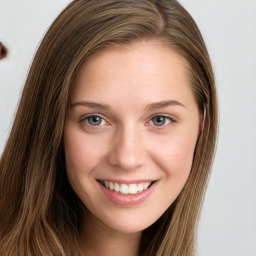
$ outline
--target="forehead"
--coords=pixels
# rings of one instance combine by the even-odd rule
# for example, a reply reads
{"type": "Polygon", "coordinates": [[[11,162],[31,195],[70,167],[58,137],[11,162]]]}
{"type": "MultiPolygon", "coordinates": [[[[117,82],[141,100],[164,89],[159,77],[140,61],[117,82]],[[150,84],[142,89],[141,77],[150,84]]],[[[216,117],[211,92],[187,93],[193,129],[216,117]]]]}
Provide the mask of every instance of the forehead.
{"type": "Polygon", "coordinates": [[[113,98],[113,94],[120,98],[129,96],[134,99],[138,97],[142,99],[146,98],[149,100],[159,97],[164,101],[163,97],[169,98],[173,93],[173,96],[182,92],[186,94],[192,94],[189,78],[187,61],[182,56],[162,42],[154,41],[145,41],[126,46],[116,46],[105,49],[101,51],[84,64],[79,71],[72,87],[71,96],[71,101],[84,97],[91,97],[99,100],[102,99],[113,98]]]}

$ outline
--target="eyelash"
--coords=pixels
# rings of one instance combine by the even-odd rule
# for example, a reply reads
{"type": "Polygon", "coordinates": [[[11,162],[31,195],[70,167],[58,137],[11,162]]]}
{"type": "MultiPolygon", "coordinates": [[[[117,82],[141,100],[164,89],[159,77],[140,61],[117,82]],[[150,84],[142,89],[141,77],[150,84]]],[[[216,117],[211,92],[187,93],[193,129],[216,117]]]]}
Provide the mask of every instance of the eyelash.
{"type": "MultiPolygon", "coordinates": [[[[149,120],[145,125],[150,127],[150,123],[152,123],[154,118],[164,118],[165,120],[165,124],[160,126],[155,125],[153,124],[151,125],[154,129],[161,130],[166,129],[171,125],[172,125],[177,122],[172,116],[164,114],[156,114],[152,116],[151,116],[149,120]],[[169,121],[166,125],[167,120],[169,120],[169,121]]],[[[100,129],[101,127],[102,126],[106,124],[100,125],[93,125],[89,123],[88,119],[93,117],[100,118],[102,123],[102,121],[105,121],[107,125],[108,123],[105,119],[105,118],[98,114],[89,114],[87,115],[82,117],[79,121],[79,123],[84,123],[92,129],[100,129]]]]}
{"type": "Polygon", "coordinates": [[[89,114],[87,115],[82,117],[79,121],[80,123],[84,123],[85,121],[86,125],[87,125],[92,128],[95,129],[99,128],[101,126],[103,125],[91,125],[88,120],[90,118],[96,117],[97,118],[101,118],[101,122],[103,120],[107,123],[108,123],[101,115],[97,114],[89,114]]]}
{"type": "Polygon", "coordinates": [[[149,126],[150,124],[148,123],[153,122],[154,117],[155,118],[164,118],[165,120],[165,124],[160,126],[155,125],[153,124],[154,129],[161,130],[169,128],[169,126],[170,126],[177,122],[176,119],[175,120],[172,116],[165,114],[156,114],[152,116],[146,125],[149,126]],[[166,120],[170,120],[169,121],[166,125],[166,120]]]}

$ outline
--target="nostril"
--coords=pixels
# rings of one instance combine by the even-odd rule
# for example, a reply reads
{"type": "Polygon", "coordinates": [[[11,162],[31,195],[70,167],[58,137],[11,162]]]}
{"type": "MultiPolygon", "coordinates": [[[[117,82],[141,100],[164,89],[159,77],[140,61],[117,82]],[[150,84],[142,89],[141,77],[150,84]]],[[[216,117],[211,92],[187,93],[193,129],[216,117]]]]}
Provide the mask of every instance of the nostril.
{"type": "Polygon", "coordinates": [[[119,167],[124,170],[130,170],[135,169],[139,167],[144,165],[146,160],[146,156],[145,152],[131,152],[119,150],[111,152],[109,159],[109,160],[111,164],[119,167]]]}
{"type": "Polygon", "coordinates": [[[0,60],[6,58],[8,52],[6,47],[1,43],[3,42],[0,42],[0,60]]]}

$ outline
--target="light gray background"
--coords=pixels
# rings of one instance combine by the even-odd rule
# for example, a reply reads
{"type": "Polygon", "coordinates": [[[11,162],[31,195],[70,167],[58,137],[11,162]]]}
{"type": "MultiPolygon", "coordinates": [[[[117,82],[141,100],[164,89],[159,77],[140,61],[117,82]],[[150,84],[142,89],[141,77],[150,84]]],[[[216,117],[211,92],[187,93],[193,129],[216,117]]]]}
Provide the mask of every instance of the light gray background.
{"type": "MultiPolygon", "coordinates": [[[[209,50],[215,72],[219,97],[220,119],[218,146],[214,165],[199,225],[197,255],[202,256],[256,256],[256,134],[256,108],[255,104],[256,88],[255,82],[256,68],[256,0],[217,0],[213,1],[199,0],[180,0],[182,4],[193,16],[202,32],[209,50]]],[[[56,1],[48,0],[41,1],[29,0],[0,0],[0,40],[9,48],[9,58],[0,61],[0,153],[2,152],[8,135],[23,85],[34,54],[42,37],[53,20],[71,0],[60,0],[56,1]]]]}

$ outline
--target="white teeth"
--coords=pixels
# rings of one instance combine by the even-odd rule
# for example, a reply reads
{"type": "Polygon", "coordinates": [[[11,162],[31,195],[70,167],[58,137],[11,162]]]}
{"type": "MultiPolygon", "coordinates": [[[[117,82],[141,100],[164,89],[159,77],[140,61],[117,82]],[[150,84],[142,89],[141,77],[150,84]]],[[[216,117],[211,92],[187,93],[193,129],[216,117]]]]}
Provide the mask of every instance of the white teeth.
{"type": "Polygon", "coordinates": [[[113,190],[116,192],[118,192],[124,194],[136,194],[141,192],[147,189],[153,183],[151,182],[146,182],[135,184],[124,184],[114,183],[110,181],[103,181],[101,182],[105,185],[104,186],[111,190],[113,190]]]}
{"type": "Polygon", "coordinates": [[[134,194],[138,193],[138,186],[135,184],[130,184],[129,187],[129,194],[134,194]]]}
{"type": "Polygon", "coordinates": [[[120,188],[120,192],[123,194],[128,194],[129,192],[129,190],[128,185],[124,184],[121,184],[120,188]]]}
{"type": "Polygon", "coordinates": [[[115,192],[119,192],[120,191],[120,187],[118,183],[116,183],[115,182],[114,187],[115,192]]]}
{"type": "Polygon", "coordinates": [[[107,187],[111,190],[114,190],[114,184],[111,182],[109,182],[109,186],[105,186],[107,187]]]}
{"type": "Polygon", "coordinates": [[[146,182],[142,184],[144,185],[143,186],[144,190],[148,188],[150,184],[150,182],[146,182]]]}
{"type": "Polygon", "coordinates": [[[138,189],[137,187],[138,192],[142,192],[144,188],[144,187],[143,183],[139,183],[141,184],[138,184],[138,189]]]}

